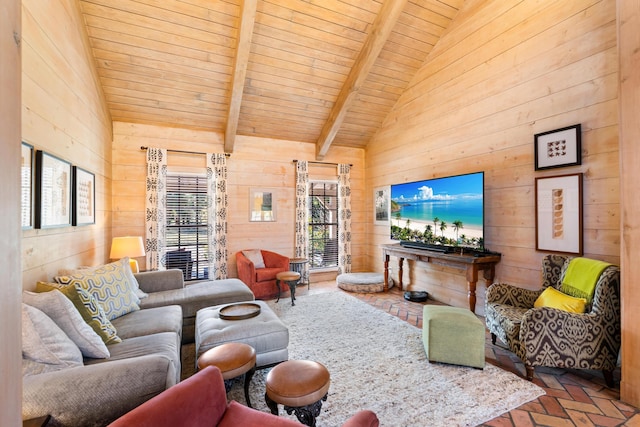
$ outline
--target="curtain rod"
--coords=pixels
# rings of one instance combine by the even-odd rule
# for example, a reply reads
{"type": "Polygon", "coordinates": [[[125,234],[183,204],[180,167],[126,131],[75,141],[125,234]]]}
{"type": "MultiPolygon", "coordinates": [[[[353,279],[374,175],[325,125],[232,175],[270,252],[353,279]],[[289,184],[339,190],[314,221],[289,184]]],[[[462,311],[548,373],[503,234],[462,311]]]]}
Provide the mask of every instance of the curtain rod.
{"type": "MultiPolygon", "coordinates": [[[[332,166],[337,166],[340,164],[336,163],[325,162],[313,161],[307,161],[308,163],[313,164],[325,165],[332,166]]],[[[297,164],[298,160],[294,158],[293,162],[297,164]]],[[[353,164],[347,164],[351,167],[353,167],[353,164]]]]}
{"type": "MultiPolygon", "coordinates": [[[[192,151],[179,150],[167,149],[167,152],[181,153],[190,154],[202,155],[206,155],[208,153],[192,151]]],[[[139,148],[142,150],[146,150],[150,147],[142,146],[139,148]]],[[[225,157],[230,157],[230,153],[224,153],[225,157]]]]}

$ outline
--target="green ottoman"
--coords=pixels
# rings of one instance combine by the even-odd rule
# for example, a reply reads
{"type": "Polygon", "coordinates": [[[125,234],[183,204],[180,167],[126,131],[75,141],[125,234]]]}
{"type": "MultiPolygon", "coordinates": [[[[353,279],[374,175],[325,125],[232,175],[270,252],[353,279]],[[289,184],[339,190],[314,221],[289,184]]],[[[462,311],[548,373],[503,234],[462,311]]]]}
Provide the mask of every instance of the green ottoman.
{"type": "Polygon", "coordinates": [[[485,366],[485,325],[472,312],[467,309],[445,306],[425,305],[423,309],[423,327],[422,334],[425,351],[430,362],[437,362],[481,368],[485,366]]]}

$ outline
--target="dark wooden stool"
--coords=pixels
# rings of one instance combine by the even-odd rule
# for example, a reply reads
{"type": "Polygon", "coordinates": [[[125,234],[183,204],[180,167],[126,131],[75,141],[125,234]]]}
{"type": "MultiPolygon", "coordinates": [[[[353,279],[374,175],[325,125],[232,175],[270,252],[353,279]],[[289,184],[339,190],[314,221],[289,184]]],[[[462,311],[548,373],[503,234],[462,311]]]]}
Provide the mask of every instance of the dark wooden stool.
{"type": "Polygon", "coordinates": [[[278,404],[282,404],[288,414],[294,412],[298,420],[305,425],[313,427],[316,425],[316,417],[321,413],[322,401],[326,401],[330,383],[330,375],[325,366],[318,362],[310,361],[289,360],[281,363],[274,367],[267,375],[266,384],[265,400],[273,415],[278,415],[278,404]]]}
{"type": "Polygon", "coordinates": [[[252,407],[249,395],[249,384],[255,372],[256,357],[256,353],[254,348],[247,344],[236,342],[222,344],[208,350],[199,357],[197,363],[198,369],[202,369],[211,365],[217,366],[221,371],[224,380],[226,391],[228,392],[232,384],[233,379],[244,375],[244,390],[246,402],[248,407],[252,407]]]}
{"type": "Polygon", "coordinates": [[[276,284],[278,288],[278,296],[276,302],[278,302],[280,298],[281,289],[280,282],[285,282],[289,287],[291,296],[291,300],[292,306],[295,305],[295,293],[296,287],[301,276],[299,272],[291,271],[283,272],[277,273],[276,278],[276,284]]]}

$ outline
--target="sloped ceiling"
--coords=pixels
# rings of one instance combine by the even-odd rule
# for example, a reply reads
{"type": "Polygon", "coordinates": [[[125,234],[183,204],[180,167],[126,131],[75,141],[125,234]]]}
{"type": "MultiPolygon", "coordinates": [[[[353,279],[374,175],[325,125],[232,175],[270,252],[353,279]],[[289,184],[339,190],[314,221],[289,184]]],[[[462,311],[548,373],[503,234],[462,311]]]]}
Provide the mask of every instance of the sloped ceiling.
{"type": "Polygon", "coordinates": [[[364,148],[454,18],[464,0],[79,0],[101,82],[113,120],[117,121],[201,129],[225,134],[225,151],[232,153],[236,135],[244,135],[316,143],[317,159],[322,159],[332,145],[364,148]]]}

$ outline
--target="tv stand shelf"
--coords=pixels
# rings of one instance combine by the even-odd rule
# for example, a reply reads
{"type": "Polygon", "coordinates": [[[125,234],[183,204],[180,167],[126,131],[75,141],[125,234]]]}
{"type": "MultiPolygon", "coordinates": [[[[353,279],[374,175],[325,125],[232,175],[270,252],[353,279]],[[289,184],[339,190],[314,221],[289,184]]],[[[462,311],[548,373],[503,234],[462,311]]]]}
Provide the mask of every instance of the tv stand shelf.
{"type": "Polygon", "coordinates": [[[399,269],[398,275],[399,281],[398,285],[401,292],[403,288],[402,278],[403,274],[403,263],[404,259],[408,259],[442,265],[462,270],[465,270],[468,287],[468,301],[470,311],[475,312],[476,300],[476,287],[478,279],[478,272],[482,271],[487,286],[492,284],[495,274],[495,266],[501,259],[501,254],[481,254],[475,253],[465,254],[463,250],[462,253],[449,253],[424,249],[417,249],[404,247],[399,244],[386,244],[382,246],[384,265],[384,292],[388,291],[388,269],[390,256],[397,256],[399,269]]]}

